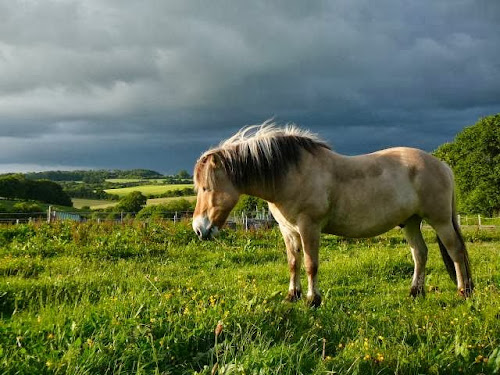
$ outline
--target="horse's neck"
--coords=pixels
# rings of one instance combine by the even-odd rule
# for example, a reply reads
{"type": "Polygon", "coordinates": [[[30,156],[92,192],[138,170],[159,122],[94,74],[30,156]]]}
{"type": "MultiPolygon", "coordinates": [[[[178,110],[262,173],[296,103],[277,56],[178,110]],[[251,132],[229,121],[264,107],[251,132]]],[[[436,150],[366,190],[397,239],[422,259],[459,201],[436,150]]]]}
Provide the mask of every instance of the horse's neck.
{"type": "Polygon", "coordinates": [[[244,188],[240,189],[240,193],[248,195],[257,197],[265,200],[269,202],[273,202],[275,199],[275,195],[276,195],[274,191],[275,189],[259,184],[253,184],[250,186],[248,186],[244,188]]]}

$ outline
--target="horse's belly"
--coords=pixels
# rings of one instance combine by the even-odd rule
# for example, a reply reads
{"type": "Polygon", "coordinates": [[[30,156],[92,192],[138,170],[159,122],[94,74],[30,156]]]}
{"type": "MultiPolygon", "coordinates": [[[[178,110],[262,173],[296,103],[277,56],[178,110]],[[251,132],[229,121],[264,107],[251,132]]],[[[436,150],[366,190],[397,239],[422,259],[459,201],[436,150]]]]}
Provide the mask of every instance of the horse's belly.
{"type": "Polygon", "coordinates": [[[352,238],[366,238],[376,236],[384,233],[403,223],[404,219],[400,222],[380,223],[372,225],[366,225],[360,226],[356,224],[349,225],[349,223],[337,224],[328,224],[323,228],[322,232],[335,235],[352,238]]]}
{"type": "Polygon", "coordinates": [[[376,198],[367,200],[368,203],[361,204],[357,202],[347,206],[334,208],[329,218],[326,219],[323,228],[323,232],[343,236],[355,238],[362,238],[375,236],[386,232],[403,223],[412,216],[418,213],[418,200],[415,193],[411,192],[406,195],[406,198],[401,199],[395,194],[389,199],[385,199],[382,205],[376,198]]]}

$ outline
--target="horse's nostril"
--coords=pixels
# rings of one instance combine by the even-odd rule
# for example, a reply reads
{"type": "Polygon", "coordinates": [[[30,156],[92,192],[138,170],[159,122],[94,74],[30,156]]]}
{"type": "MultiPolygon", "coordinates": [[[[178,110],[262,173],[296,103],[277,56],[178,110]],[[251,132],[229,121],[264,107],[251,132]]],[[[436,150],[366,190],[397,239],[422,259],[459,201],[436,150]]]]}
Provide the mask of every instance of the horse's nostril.
{"type": "Polygon", "coordinates": [[[198,227],[195,231],[196,235],[199,237],[203,236],[202,235],[202,233],[200,229],[198,227]]]}

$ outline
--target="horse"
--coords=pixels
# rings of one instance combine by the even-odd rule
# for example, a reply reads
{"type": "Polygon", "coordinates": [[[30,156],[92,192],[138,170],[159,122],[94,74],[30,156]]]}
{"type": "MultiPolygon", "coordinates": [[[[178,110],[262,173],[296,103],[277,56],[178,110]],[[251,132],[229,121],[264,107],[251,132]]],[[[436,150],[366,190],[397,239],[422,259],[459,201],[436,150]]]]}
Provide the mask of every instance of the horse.
{"type": "Polygon", "coordinates": [[[347,156],[334,152],[330,146],[315,134],[292,125],[280,127],[268,120],[262,124],[243,128],[218,146],[203,153],[196,163],[193,174],[197,200],[192,223],[194,232],[203,240],[210,239],[218,233],[242,193],[266,200],[284,238],[290,275],[287,300],[295,301],[301,298],[300,268],[303,259],[308,281],[307,302],[316,307],[322,303],[317,284],[321,232],[352,238],[364,238],[380,235],[400,225],[410,247],[414,264],[414,269],[410,292],[411,296],[425,295],[425,271],[428,249],[421,233],[423,219],[436,231],[439,247],[448,273],[457,286],[458,294],[468,297],[474,289],[468,255],[457,219],[454,190],[454,178],[450,167],[435,157],[419,149],[403,147],[389,148],[365,155],[347,156]]]}

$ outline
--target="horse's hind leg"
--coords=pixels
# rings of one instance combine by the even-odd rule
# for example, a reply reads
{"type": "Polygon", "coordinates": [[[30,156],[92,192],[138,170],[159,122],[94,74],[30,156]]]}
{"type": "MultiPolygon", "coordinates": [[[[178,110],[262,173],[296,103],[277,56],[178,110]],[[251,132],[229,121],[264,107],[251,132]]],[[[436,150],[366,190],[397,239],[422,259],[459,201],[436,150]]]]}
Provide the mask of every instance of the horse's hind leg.
{"type": "MultiPolygon", "coordinates": [[[[446,249],[455,269],[457,287],[458,291],[462,296],[466,297],[473,291],[473,285],[468,255],[463,239],[458,229],[458,225],[454,225],[453,221],[450,220],[449,222],[436,224],[431,222],[431,224],[435,229],[439,239],[446,249]]],[[[443,258],[446,263],[446,259],[443,255],[443,258]]]]}
{"type": "Polygon", "coordinates": [[[302,259],[300,234],[292,231],[281,225],[280,227],[285,243],[287,252],[287,256],[290,274],[290,281],[287,300],[293,302],[301,298],[300,270],[302,259]]]}
{"type": "Polygon", "coordinates": [[[421,295],[425,295],[425,270],[427,259],[428,249],[422,235],[420,227],[422,218],[416,216],[411,218],[406,223],[405,221],[403,230],[406,238],[410,246],[414,263],[414,272],[410,291],[410,295],[414,297],[421,295]]]}

